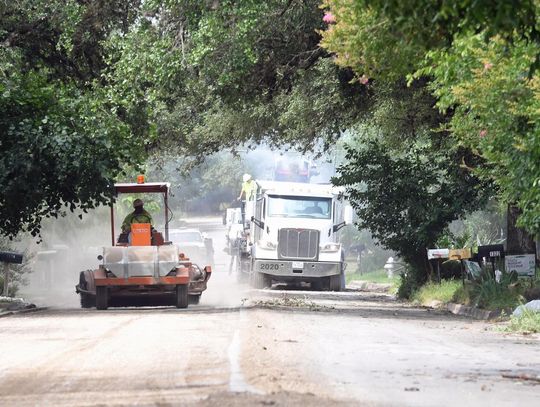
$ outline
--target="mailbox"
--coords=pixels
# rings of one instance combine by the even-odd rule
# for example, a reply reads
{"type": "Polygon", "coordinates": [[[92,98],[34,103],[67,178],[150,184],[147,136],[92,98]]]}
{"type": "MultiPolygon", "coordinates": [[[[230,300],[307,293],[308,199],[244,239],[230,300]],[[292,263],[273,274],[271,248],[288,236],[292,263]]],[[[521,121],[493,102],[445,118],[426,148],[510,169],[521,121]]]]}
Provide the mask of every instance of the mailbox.
{"type": "Polygon", "coordinates": [[[8,263],[21,264],[23,260],[23,255],[18,253],[6,252],[0,252],[0,262],[8,263]]]}
{"type": "Polygon", "coordinates": [[[490,259],[501,258],[505,258],[504,247],[502,244],[495,244],[493,245],[478,246],[478,257],[479,259],[486,258],[490,259]]]}

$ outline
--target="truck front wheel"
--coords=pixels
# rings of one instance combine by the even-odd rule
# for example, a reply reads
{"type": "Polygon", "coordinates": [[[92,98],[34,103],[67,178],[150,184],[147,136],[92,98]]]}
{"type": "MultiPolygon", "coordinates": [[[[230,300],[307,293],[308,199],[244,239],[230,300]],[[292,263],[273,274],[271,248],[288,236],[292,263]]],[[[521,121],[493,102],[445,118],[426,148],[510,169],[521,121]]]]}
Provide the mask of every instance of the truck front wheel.
{"type": "Polygon", "coordinates": [[[344,279],[343,272],[338,275],[334,275],[330,276],[330,290],[333,291],[343,291],[345,288],[345,284],[344,279]]]}
{"type": "Polygon", "coordinates": [[[257,271],[253,271],[252,278],[252,284],[254,288],[261,289],[272,286],[271,285],[271,277],[263,273],[261,273],[257,271]]]}

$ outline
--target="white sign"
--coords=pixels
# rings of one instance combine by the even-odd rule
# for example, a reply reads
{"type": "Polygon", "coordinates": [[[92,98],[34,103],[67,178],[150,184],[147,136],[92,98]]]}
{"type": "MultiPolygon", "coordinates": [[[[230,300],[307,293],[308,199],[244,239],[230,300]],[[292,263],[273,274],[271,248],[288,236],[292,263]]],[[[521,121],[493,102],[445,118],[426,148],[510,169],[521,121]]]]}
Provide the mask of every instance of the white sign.
{"type": "Polygon", "coordinates": [[[535,254],[525,254],[523,255],[507,255],[505,259],[505,263],[506,271],[509,272],[516,271],[518,275],[523,276],[535,276],[535,254]]]}
{"type": "Polygon", "coordinates": [[[449,249],[429,249],[428,252],[428,258],[429,260],[433,259],[442,258],[448,258],[449,256],[449,249]]]}

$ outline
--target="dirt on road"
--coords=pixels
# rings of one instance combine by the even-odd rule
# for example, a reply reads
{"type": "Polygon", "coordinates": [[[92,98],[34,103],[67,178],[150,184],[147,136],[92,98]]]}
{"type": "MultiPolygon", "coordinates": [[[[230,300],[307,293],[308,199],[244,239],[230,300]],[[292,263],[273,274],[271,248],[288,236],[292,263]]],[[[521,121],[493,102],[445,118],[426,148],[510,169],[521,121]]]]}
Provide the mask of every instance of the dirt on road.
{"type": "Polygon", "coordinates": [[[253,291],[245,287],[243,305],[219,308],[203,303],[183,311],[168,307],[112,309],[105,312],[74,309],[56,309],[0,319],[0,405],[247,405],[381,405],[388,406],[492,405],[534,404],[540,392],[538,384],[504,378],[505,373],[540,375],[540,338],[502,334],[496,324],[467,320],[445,312],[413,307],[396,301],[392,296],[378,293],[348,292],[334,294],[271,290],[253,291]]]}
{"type": "Polygon", "coordinates": [[[317,292],[278,287],[268,290],[254,290],[237,282],[236,275],[227,273],[229,258],[219,250],[223,230],[208,228],[216,248],[216,270],[200,303],[183,310],[165,306],[113,308],[106,311],[79,308],[73,287],[77,277],[55,286],[56,291],[34,290],[36,304],[50,306],[48,310],[0,318],[0,406],[178,406],[191,405],[214,406],[337,406],[341,405],[378,406],[498,406],[537,405],[540,394],[539,381],[522,379],[540,376],[540,336],[507,335],[500,330],[501,324],[471,320],[442,311],[416,307],[398,301],[391,295],[354,289],[341,293],[317,292]]]}

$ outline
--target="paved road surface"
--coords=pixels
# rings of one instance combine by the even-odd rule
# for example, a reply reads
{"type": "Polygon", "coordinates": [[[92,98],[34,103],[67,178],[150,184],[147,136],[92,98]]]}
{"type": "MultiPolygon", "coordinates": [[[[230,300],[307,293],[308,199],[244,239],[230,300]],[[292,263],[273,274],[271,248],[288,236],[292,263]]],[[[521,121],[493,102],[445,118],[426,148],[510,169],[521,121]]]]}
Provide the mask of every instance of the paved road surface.
{"type": "MultiPolygon", "coordinates": [[[[55,295],[58,304],[45,311],[0,319],[0,406],[144,405],[199,405],[208,406],[295,405],[430,406],[481,405],[500,406],[537,405],[540,394],[540,386],[532,382],[507,379],[503,375],[540,375],[540,337],[503,334],[496,324],[472,321],[442,312],[412,307],[396,302],[390,295],[352,291],[337,294],[273,290],[255,291],[240,285],[226,271],[227,257],[220,254],[216,260],[219,265],[200,304],[184,310],[162,307],[112,309],[102,312],[78,309],[74,295],[55,295]]],[[[209,230],[216,241],[217,253],[221,230],[209,230]]]]}

